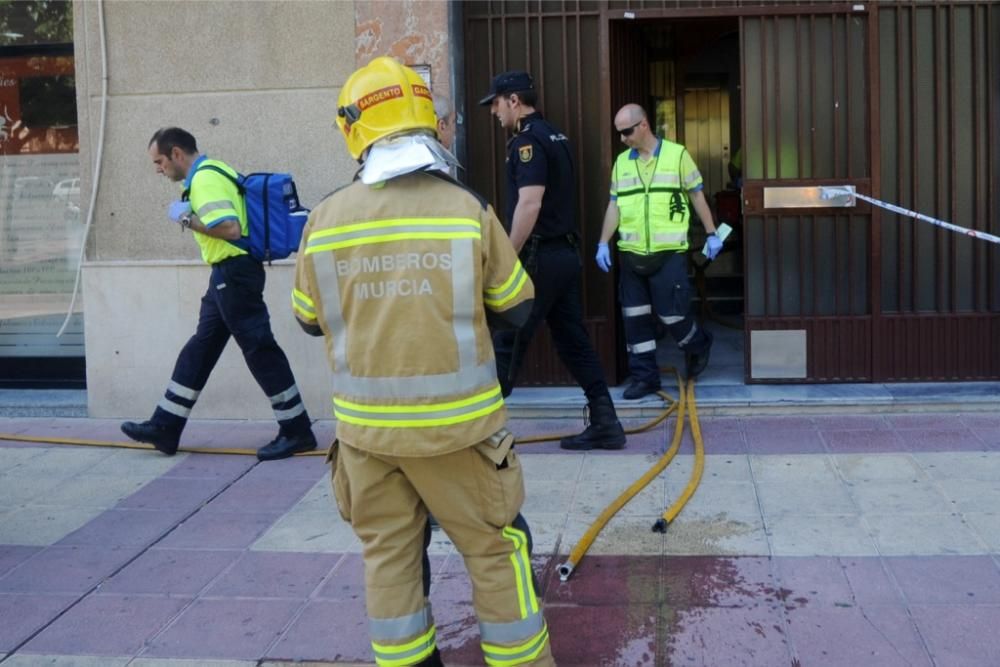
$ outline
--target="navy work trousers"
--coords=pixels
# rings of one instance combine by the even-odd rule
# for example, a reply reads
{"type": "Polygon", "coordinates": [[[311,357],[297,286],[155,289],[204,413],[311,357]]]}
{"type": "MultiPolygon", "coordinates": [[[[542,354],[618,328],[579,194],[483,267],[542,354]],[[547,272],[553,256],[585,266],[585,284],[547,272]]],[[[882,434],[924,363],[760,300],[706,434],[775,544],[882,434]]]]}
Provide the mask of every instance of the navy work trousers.
{"type": "Polygon", "coordinates": [[[642,275],[636,272],[627,257],[622,257],[620,275],[620,296],[627,347],[630,373],[633,379],[655,386],[660,385],[660,373],[656,358],[656,322],[654,318],[658,316],[683,352],[700,353],[710,344],[704,331],[690,314],[691,298],[691,286],[688,274],[688,257],[684,251],[668,253],[660,267],[648,275],[642,275]]]}
{"type": "Polygon", "coordinates": [[[530,238],[521,253],[521,262],[535,284],[535,296],[532,311],[526,324],[518,331],[497,331],[493,338],[498,375],[504,398],[511,393],[526,350],[536,329],[543,320],[548,324],[558,355],[586,395],[589,401],[609,394],[604,372],[584,326],[581,287],[582,265],[576,247],[565,237],[543,242],[530,238]]]}
{"type": "Polygon", "coordinates": [[[234,338],[241,349],[250,372],[268,397],[283,432],[289,435],[297,435],[310,430],[310,423],[287,358],[273,336],[267,307],[263,298],[265,272],[261,263],[247,255],[240,255],[212,265],[208,289],[202,298],[197,329],[180,352],[168,388],[153,417],[153,421],[173,428],[182,429],[193,406],[230,338],[234,338]]]}

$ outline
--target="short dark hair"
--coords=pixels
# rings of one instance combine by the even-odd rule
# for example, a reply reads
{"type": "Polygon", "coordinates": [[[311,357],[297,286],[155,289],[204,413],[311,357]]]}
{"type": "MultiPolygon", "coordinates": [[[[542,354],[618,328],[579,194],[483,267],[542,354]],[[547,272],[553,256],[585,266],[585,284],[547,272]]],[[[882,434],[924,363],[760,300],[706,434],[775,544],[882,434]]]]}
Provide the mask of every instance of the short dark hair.
{"type": "Polygon", "coordinates": [[[166,127],[156,131],[150,141],[149,146],[156,144],[159,153],[163,155],[169,155],[172,151],[174,147],[180,148],[184,153],[189,155],[198,153],[197,143],[195,137],[187,131],[177,127],[166,127]]]}
{"type": "Polygon", "coordinates": [[[514,91],[500,95],[508,99],[513,95],[517,95],[522,105],[533,107],[537,106],[538,95],[536,89],[528,89],[530,90],[514,91]]]}

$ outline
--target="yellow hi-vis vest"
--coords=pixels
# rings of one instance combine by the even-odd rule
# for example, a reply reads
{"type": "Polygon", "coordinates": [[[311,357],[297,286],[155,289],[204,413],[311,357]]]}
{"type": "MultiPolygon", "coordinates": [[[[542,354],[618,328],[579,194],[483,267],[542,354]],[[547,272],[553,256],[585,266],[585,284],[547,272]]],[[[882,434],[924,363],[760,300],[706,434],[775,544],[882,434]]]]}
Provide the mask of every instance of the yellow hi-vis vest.
{"type": "Polygon", "coordinates": [[[688,246],[688,228],[691,215],[687,192],[701,186],[702,178],[693,160],[682,145],[661,139],[652,159],[655,161],[651,178],[644,180],[638,157],[638,151],[631,149],[622,152],[616,160],[612,176],[611,191],[619,209],[618,248],[623,251],[638,254],[648,254],[668,250],[686,250],[688,246]]]}
{"type": "Polygon", "coordinates": [[[357,181],[326,198],[310,214],[297,259],[292,303],[296,317],[307,332],[323,334],[333,375],[333,405],[338,439],[356,448],[377,454],[422,457],[445,454],[480,443],[505,425],[506,417],[486,315],[487,309],[503,319],[530,312],[534,288],[492,209],[459,184],[427,173],[417,172],[394,178],[377,187],[357,181]]]}

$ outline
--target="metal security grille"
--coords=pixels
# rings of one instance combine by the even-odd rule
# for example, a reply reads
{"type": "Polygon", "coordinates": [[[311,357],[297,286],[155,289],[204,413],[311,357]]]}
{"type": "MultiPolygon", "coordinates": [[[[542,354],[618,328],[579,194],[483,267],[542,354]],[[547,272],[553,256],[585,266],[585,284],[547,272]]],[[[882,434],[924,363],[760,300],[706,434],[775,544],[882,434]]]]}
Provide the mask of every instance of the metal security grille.
{"type": "MultiPolygon", "coordinates": [[[[539,91],[539,109],[570,138],[578,173],[578,199],[576,203],[582,236],[583,278],[585,324],[608,375],[615,375],[617,342],[614,280],[598,270],[591,259],[607,201],[607,162],[611,120],[607,109],[608,85],[601,65],[607,38],[602,28],[600,4],[592,2],[463,2],[464,21],[466,89],[470,107],[465,111],[469,160],[468,181],[471,187],[486,196],[503,219],[506,205],[506,187],[504,163],[506,135],[486,108],[475,106],[488,89],[492,75],[517,68],[532,73],[539,91]]],[[[575,384],[556,356],[546,327],[538,332],[525,360],[518,384],[575,384]]]]}
{"type": "MultiPolygon", "coordinates": [[[[879,103],[881,150],[881,199],[968,227],[996,234],[1000,229],[997,202],[1000,191],[1000,135],[1000,51],[995,43],[1000,31],[1000,13],[996,2],[879,5],[878,13],[879,103]]],[[[916,380],[949,379],[983,379],[1000,377],[1000,247],[883,212],[875,239],[875,254],[880,264],[881,288],[872,295],[880,310],[872,343],[875,378],[916,380]]]]}
{"type": "MultiPolygon", "coordinates": [[[[743,193],[747,370],[751,368],[752,331],[802,331],[807,339],[806,382],[1000,379],[1000,249],[862,205],[852,208],[765,208],[765,188],[853,185],[857,191],[994,235],[1000,233],[1000,46],[1000,8],[995,1],[917,2],[832,2],[637,0],[589,2],[549,1],[461,3],[464,19],[466,90],[473,103],[487,88],[491,75],[509,68],[532,70],[542,89],[542,108],[572,139],[580,171],[579,213],[584,235],[585,308],[591,332],[608,370],[624,356],[617,346],[613,284],[588,261],[607,200],[607,173],[619,145],[611,130],[612,113],[624,102],[649,98],[651,62],[635,37],[642,24],[729,19],[739,21],[744,188],[743,193]]],[[[504,137],[485,109],[467,108],[470,183],[504,211],[504,137]]],[[[568,383],[546,339],[534,346],[527,370],[535,383],[568,383]]],[[[776,378],[753,378],[748,370],[747,381],[782,381],[776,378]]]]}

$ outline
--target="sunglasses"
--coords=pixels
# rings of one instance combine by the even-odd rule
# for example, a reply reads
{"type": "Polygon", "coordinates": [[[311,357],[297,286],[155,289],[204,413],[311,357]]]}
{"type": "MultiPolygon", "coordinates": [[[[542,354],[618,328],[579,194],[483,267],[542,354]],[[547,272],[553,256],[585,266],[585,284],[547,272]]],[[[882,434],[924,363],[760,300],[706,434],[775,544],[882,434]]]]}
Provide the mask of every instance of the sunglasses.
{"type": "Polygon", "coordinates": [[[615,129],[621,135],[627,137],[631,136],[635,130],[642,122],[641,120],[630,127],[619,130],[615,129]]]}

